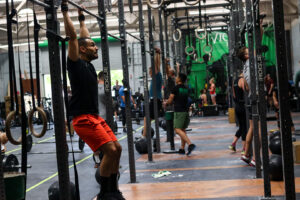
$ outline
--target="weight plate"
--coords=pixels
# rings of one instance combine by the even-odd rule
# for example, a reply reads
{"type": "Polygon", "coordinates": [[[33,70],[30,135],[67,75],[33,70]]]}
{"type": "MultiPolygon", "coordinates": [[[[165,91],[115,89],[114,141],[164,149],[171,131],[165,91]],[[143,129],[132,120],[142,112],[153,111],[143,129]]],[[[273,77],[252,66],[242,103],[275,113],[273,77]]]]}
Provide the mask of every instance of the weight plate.
{"type": "Polygon", "coordinates": [[[10,155],[4,157],[3,160],[3,168],[4,172],[18,172],[19,168],[16,166],[19,165],[18,159],[17,158],[14,154],[10,154],[10,155]]]}

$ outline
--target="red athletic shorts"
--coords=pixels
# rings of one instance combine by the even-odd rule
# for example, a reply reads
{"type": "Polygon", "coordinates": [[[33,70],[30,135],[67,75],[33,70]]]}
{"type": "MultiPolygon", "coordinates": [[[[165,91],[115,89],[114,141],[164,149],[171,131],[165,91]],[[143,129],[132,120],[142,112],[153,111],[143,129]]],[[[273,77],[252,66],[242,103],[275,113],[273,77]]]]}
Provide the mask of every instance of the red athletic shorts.
{"type": "Polygon", "coordinates": [[[116,137],[110,128],[107,124],[104,119],[103,119],[97,115],[89,114],[82,114],[84,115],[80,115],[73,118],[73,123],[74,129],[79,136],[83,141],[89,145],[89,147],[95,152],[105,143],[117,141],[116,137]]]}

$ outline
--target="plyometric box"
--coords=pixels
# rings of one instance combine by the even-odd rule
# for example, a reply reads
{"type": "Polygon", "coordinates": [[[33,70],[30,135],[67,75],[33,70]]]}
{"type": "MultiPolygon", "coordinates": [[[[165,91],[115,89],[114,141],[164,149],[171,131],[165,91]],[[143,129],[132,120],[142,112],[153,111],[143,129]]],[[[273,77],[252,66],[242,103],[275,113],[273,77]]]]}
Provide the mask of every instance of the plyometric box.
{"type": "Polygon", "coordinates": [[[209,105],[207,106],[203,106],[202,108],[203,112],[203,116],[218,116],[219,114],[219,110],[217,105],[209,105]]]}

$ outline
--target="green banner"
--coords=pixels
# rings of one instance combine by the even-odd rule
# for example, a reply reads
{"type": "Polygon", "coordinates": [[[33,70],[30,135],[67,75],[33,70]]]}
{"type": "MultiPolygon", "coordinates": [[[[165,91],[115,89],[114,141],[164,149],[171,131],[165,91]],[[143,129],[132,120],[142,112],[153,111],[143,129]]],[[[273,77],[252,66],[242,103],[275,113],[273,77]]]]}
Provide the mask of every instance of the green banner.
{"type": "MultiPolygon", "coordinates": [[[[214,77],[216,81],[216,92],[219,93],[223,90],[221,84],[225,85],[224,79],[227,75],[226,68],[226,60],[224,55],[226,55],[229,53],[228,44],[228,37],[227,33],[219,31],[214,31],[216,32],[208,33],[206,38],[201,40],[196,37],[196,48],[195,46],[196,59],[193,59],[191,69],[188,78],[189,87],[194,88],[195,92],[194,94],[194,98],[198,98],[200,94],[200,90],[206,87],[209,78],[214,77]],[[207,64],[204,61],[202,56],[206,54],[210,55],[209,56],[209,60],[207,64]]],[[[186,36],[186,45],[189,46],[189,38],[190,37],[186,36]]],[[[187,56],[187,60],[189,61],[191,56],[187,56]]],[[[204,33],[199,35],[200,37],[204,36],[204,33]]]]}

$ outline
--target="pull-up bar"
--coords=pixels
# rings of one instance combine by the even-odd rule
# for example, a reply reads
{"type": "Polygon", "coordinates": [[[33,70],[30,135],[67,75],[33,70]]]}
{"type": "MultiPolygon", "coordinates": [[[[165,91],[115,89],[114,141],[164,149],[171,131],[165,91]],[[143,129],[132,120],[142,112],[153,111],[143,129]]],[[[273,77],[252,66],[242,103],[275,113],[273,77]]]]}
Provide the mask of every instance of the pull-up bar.
{"type": "Polygon", "coordinates": [[[99,20],[103,20],[103,18],[96,15],[92,13],[78,4],[74,2],[69,0],[68,3],[79,9],[84,12],[90,15],[91,16],[92,16],[99,20]]]}
{"type": "Polygon", "coordinates": [[[128,32],[125,33],[132,37],[141,42],[142,40],[139,38],[128,32]]]}
{"type": "MultiPolygon", "coordinates": [[[[77,8],[93,17],[95,17],[98,21],[98,23],[101,23],[101,21],[105,20],[101,17],[92,13],[78,4],[72,1],[68,0],[68,3],[72,5],[77,8]]],[[[109,36],[114,38],[120,41],[124,40],[120,38],[113,35],[109,33],[106,34],[109,35],[109,36]]]]}

